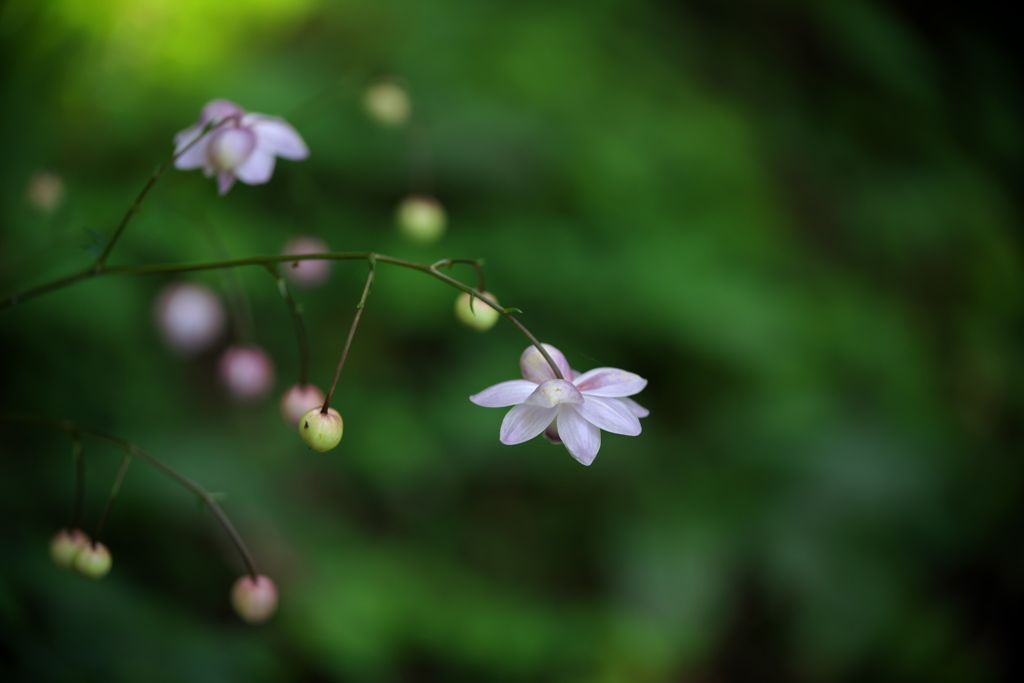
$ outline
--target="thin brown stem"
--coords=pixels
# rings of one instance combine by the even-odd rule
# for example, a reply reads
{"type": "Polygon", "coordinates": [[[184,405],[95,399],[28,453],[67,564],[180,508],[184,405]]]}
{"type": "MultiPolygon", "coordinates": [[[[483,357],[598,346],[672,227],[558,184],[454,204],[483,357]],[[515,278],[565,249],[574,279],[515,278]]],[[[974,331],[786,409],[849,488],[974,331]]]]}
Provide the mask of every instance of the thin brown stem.
{"type": "Polygon", "coordinates": [[[363,311],[374,279],[375,258],[369,258],[369,271],[365,285],[347,338],[331,385],[329,389],[320,413],[325,414],[328,412],[330,401],[333,396],[336,387],[357,327],[363,311]]]}

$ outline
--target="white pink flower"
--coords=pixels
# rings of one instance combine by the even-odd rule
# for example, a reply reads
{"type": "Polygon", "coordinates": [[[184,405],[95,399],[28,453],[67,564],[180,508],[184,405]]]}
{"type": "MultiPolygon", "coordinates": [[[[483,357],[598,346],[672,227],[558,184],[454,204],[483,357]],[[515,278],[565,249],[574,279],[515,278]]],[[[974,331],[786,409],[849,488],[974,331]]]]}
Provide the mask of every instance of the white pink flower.
{"type": "Polygon", "coordinates": [[[182,153],[175,161],[175,167],[181,170],[202,168],[207,178],[216,175],[220,195],[225,194],[233,185],[236,179],[251,185],[266,183],[272,176],[276,157],[294,160],[305,160],[309,154],[306,144],[292,126],[280,118],[248,112],[230,101],[218,99],[207,103],[195,125],[175,135],[175,154],[182,153]],[[215,123],[213,128],[204,133],[207,125],[215,123]],[[189,147],[200,136],[199,140],[189,147]]]}
{"type": "Polygon", "coordinates": [[[634,436],[641,432],[639,418],[648,416],[649,411],[627,397],[640,392],[648,382],[634,373],[614,368],[597,368],[581,374],[574,372],[561,352],[553,346],[543,344],[564,378],[559,380],[547,361],[536,347],[528,347],[521,356],[520,365],[524,379],[502,382],[470,397],[472,402],[485,407],[514,407],[505,415],[500,432],[500,442],[509,445],[523,443],[543,433],[553,443],[562,443],[576,460],[585,465],[591,464],[600,447],[601,431],[634,436]]]}

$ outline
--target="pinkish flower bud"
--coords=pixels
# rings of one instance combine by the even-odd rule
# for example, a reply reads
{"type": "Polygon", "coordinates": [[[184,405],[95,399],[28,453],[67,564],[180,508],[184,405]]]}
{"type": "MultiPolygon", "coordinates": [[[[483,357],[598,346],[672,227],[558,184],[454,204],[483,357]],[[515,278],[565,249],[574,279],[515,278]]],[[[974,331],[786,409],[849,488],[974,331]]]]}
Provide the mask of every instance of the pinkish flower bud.
{"type": "Polygon", "coordinates": [[[234,397],[243,401],[255,401],[263,397],[271,388],[275,375],[273,363],[268,355],[259,346],[234,346],[227,349],[221,357],[219,365],[221,379],[234,397]]]}
{"type": "Polygon", "coordinates": [[[281,408],[282,416],[287,424],[293,428],[297,427],[300,420],[307,411],[323,406],[325,395],[317,386],[310,384],[295,384],[286,391],[281,400],[281,408]]]}
{"type": "Polygon", "coordinates": [[[82,550],[90,545],[89,536],[79,529],[61,529],[53,538],[50,545],[50,554],[54,563],[63,568],[71,568],[76,558],[82,550]]]}
{"type": "Polygon", "coordinates": [[[95,542],[82,549],[75,558],[73,564],[75,570],[80,574],[89,578],[99,579],[110,571],[112,564],[111,554],[103,543],[95,542]]]}
{"type": "Polygon", "coordinates": [[[231,602],[235,611],[244,621],[254,624],[264,622],[276,611],[278,599],[276,586],[273,581],[264,575],[258,575],[255,580],[251,576],[247,575],[238,579],[233,586],[231,594],[231,602]]]}
{"type": "Polygon", "coordinates": [[[321,407],[315,407],[304,414],[298,427],[300,435],[305,443],[312,449],[319,452],[326,452],[336,447],[342,438],[343,430],[343,421],[339,413],[334,408],[328,408],[327,413],[323,413],[321,407]]]}
{"type": "MultiPolygon", "coordinates": [[[[283,262],[281,266],[283,274],[291,281],[297,285],[310,288],[322,285],[329,277],[333,264],[331,260],[302,260],[291,262],[283,262]]],[[[329,252],[327,244],[317,237],[305,236],[292,239],[285,246],[282,253],[288,255],[296,255],[313,254],[329,252]]]]}
{"type": "Polygon", "coordinates": [[[225,315],[220,299],[213,291],[203,285],[184,282],[177,282],[164,286],[157,298],[155,308],[156,323],[159,331],[166,344],[176,353],[187,356],[196,354],[206,349],[218,339],[224,327],[225,315]]]}
{"type": "Polygon", "coordinates": [[[410,102],[406,90],[396,82],[384,80],[376,83],[367,88],[364,94],[363,101],[364,108],[373,119],[382,124],[390,126],[400,126],[406,122],[410,112],[410,102]]]}
{"type": "Polygon", "coordinates": [[[26,190],[26,197],[28,202],[35,207],[45,212],[51,212],[59,206],[64,196],[64,183],[60,176],[52,172],[39,170],[33,173],[29,179],[26,190]]]}
{"type": "Polygon", "coordinates": [[[397,221],[401,234],[413,241],[425,244],[432,243],[438,240],[446,229],[446,213],[441,204],[434,198],[421,195],[412,195],[405,198],[399,205],[397,211],[397,221]]]}
{"type": "MultiPolygon", "coordinates": [[[[467,326],[482,332],[492,328],[501,316],[499,312],[468,293],[463,293],[458,296],[455,306],[455,312],[458,319],[467,326]]],[[[483,296],[496,304],[496,298],[488,292],[482,292],[483,296]]]]}

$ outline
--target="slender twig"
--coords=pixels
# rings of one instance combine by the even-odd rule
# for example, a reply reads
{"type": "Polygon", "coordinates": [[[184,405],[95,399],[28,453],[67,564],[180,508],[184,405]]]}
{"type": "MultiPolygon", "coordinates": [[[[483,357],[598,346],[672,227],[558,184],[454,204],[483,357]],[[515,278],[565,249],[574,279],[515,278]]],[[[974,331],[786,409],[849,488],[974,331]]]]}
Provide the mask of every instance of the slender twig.
{"type": "Polygon", "coordinates": [[[93,545],[98,544],[101,540],[105,525],[113,505],[119,493],[119,491],[132,459],[132,454],[129,448],[124,456],[102,514],[97,525],[96,531],[93,537],[93,545]]]}
{"type": "Polygon", "coordinates": [[[288,307],[296,334],[300,357],[300,386],[308,385],[309,367],[309,353],[307,337],[301,311],[291,294],[284,279],[273,264],[267,264],[267,269],[276,279],[279,291],[288,307]]]}
{"type": "Polygon", "coordinates": [[[200,498],[211,511],[224,529],[241,556],[247,572],[255,580],[258,575],[255,563],[240,535],[217,503],[213,495],[199,484],[181,474],[155,457],[144,451],[134,444],[119,437],[95,430],[79,427],[66,420],[56,420],[36,415],[16,413],[0,414],[0,420],[43,426],[66,432],[74,436],[86,435],[113,443],[125,448],[130,456],[137,456],[200,498]]]}
{"type": "Polygon", "coordinates": [[[352,341],[372,285],[374,277],[375,259],[371,258],[369,261],[369,271],[365,285],[347,338],[331,385],[327,394],[321,410],[321,414],[327,414],[330,402],[336,387],[352,341]]]}
{"type": "Polygon", "coordinates": [[[470,294],[498,312],[523,333],[545,358],[558,378],[564,379],[556,364],[541,343],[513,315],[519,309],[503,307],[483,296],[482,292],[442,273],[432,266],[371,252],[339,252],[318,254],[258,256],[236,259],[195,263],[108,267],[102,271],[80,274],[42,285],[0,301],[0,311],[31,298],[75,283],[84,279],[110,275],[140,275],[190,272],[256,265],[263,265],[304,260],[324,260],[347,261],[361,260],[387,264],[426,273],[459,290],[470,294]]]}

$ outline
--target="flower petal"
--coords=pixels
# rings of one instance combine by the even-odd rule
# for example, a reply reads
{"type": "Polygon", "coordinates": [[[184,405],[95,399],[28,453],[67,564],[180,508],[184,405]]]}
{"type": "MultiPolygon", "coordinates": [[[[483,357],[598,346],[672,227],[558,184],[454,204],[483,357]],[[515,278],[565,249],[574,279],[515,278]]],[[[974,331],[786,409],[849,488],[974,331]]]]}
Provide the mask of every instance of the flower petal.
{"type": "MultiPolygon", "coordinates": [[[[520,365],[524,378],[539,384],[547,380],[556,379],[555,375],[549,363],[535,346],[530,346],[521,354],[520,365]]],[[[568,362],[562,353],[556,348],[548,344],[541,344],[556,363],[564,379],[572,380],[573,374],[568,362]]]]}
{"type": "Polygon", "coordinates": [[[241,118],[246,114],[245,110],[238,105],[225,99],[215,99],[205,105],[200,115],[199,119],[195,125],[201,129],[211,122],[223,120],[230,117],[236,117],[241,118]]]}
{"type": "Polygon", "coordinates": [[[229,171],[223,171],[217,174],[218,188],[219,194],[222,195],[226,194],[231,188],[235,181],[235,177],[233,173],[229,171]]]}
{"type": "Polygon", "coordinates": [[[558,434],[572,457],[584,465],[591,465],[601,445],[601,434],[599,428],[585,419],[577,412],[578,406],[567,406],[558,411],[557,422],[558,434]]]}
{"type": "Polygon", "coordinates": [[[528,404],[546,408],[552,408],[563,403],[572,404],[584,404],[584,397],[570,381],[554,379],[544,382],[536,388],[524,402],[528,404]]]}
{"type": "Polygon", "coordinates": [[[601,398],[588,395],[585,404],[574,406],[578,413],[585,419],[599,428],[612,433],[634,436],[640,434],[641,426],[638,418],[621,400],[612,398],[601,398]]]}
{"type": "Polygon", "coordinates": [[[213,132],[207,145],[207,159],[212,166],[219,170],[232,171],[242,166],[254,155],[257,141],[253,132],[243,128],[225,128],[213,132]]]}
{"type": "Polygon", "coordinates": [[[615,368],[597,368],[581,374],[574,382],[583,394],[606,397],[624,397],[639,393],[647,384],[647,380],[640,377],[636,374],[615,368]]]}
{"type": "Polygon", "coordinates": [[[559,412],[559,408],[544,408],[526,405],[515,405],[506,415],[500,428],[500,441],[507,445],[513,445],[525,442],[535,437],[544,431],[552,422],[559,412]]]}
{"type": "Polygon", "coordinates": [[[247,125],[257,134],[260,149],[289,160],[302,160],[308,158],[309,150],[303,139],[293,127],[282,119],[258,114],[250,114],[243,119],[243,125],[247,125]]]}
{"type": "Polygon", "coordinates": [[[511,380],[494,385],[468,398],[471,402],[484,407],[505,407],[523,403],[530,394],[537,389],[537,385],[526,380],[511,380]]]}
{"type": "MultiPolygon", "coordinates": [[[[202,167],[206,162],[208,145],[210,137],[209,135],[190,147],[174,161],[174,167],[180,170],[190,170],[202,167]]],[[[175,154],[177,154],[189,144],[202,129],[194,127],[175,135],[175,154]]]]}
{"type": "Polygon", "coordinates": [[[618,398],[617,400],[621,402],[627,406],[633,414],[640,418],[645,418],[649,416],[650,411],[639,404],[635,401],[629,398],[618,398]]]}
{"type": "Polygon", "coordinates": [[[235,175],[243,182],[250,185],[256,185],[268,182],[272,176],[275,164],[275,156],[261,149],[257,149],[240,165],[234,169],[235,175]]]}

